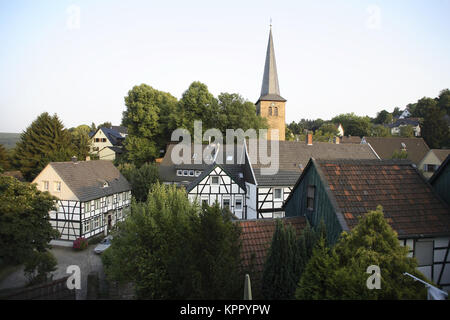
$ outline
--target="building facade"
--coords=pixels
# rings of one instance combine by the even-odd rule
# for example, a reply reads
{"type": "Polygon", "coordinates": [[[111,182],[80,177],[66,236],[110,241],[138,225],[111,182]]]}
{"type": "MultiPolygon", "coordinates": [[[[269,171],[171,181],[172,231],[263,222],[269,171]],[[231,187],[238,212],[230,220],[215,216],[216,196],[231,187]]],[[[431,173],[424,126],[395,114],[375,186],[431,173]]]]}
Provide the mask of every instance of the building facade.
{"type": "Polygon", "coordinates": [[[55,210],[49,212],[51,226],[60,232],[60,238],[56,240],[72,241],[79,237],[89,238],[101,234],[107,234],[117,222],[123,220],[131,201],[131,186],[110,161],[101,160],[85,161],[74,160],[69,162],[50,162],[33,181],[39,190],[48,192],[58,198],[55,210]]]}

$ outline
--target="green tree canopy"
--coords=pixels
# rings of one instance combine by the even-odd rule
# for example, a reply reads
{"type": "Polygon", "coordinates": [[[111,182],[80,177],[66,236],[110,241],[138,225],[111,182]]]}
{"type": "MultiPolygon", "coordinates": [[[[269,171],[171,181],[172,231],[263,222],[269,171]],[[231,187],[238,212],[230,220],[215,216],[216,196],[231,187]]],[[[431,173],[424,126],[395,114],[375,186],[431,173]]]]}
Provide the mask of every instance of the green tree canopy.
{"type": "Polygon", "coordinates": [[[135,198],[137,202],[145,202],[153,184],[159,182],[159,173],[157,165],[153,163],[146,163],[138,168],[131,164],[125,164],[120,167],[120,171],[124,176],[130,183],[132,188],[132,194],[135,198]]]}
{"type": "Polygon", "coordinates": [[[393,115],[387,111],[385,110],[381,110],[383,111],[378,112],[376,117],[373,122],[376,124],[387,124],[392,123],[393,117],[393,115]]]}
{"type": "Polygon", "coordinates": [[[434,149],[445,148],[450,147],[450,135],[449,128],[444,118],[445,113],[435,104],[428,107],[426,114],[424,116],[422,131],[422,136],[430,148],[434,149]]]}
{"type": "Polygon", "coordinates": [[[89,136],[91,128],[87,125],[80,125],[75,128],[68,129],[72,135],[72,139],[74,146],[74,150],[76,151],[76,155],[80,160],[84,160],[88,156],[90,156],[91,140],[89,136]]]}
{"type": "Polygon", "coordinates": [[[346,114],[341,114],[331,119],[331,121],[336,124],[341,123],[344,129],[345,135],[358,136],[362,137],[370,135],[371,123],[370,118],[366,116],[362,117],[358,116],[353,113],[348,113],[346,114]]]}
{"type": "Polygon", "coordinates": [[[49,247],[49,241],[58,237],[58,232],[50,226],[49,217],[49,211],[54,209],[54,202],[56,198],[52,196],[47,192],[42,192],[38,190],[34,184],[23,183],[12,177],[0,176],[0,256],[10,263],[21,263],[27,260],[27,258],[34,256],[34,252],[45,252],[49,247]]]}
{"type": "Polygon", "coordinates": [[[126,220],[119,224],[111,248],[104,253],[103,258],[106,273],[109,278],[120,281],[132,281],[135,286],[137,297],[143,299],[236,299],[241,297],[243,278],[239,274],[240,256],[239,227],[231,221],[231,216],[224,212],[217,206],[212,207],[206,206],[201,207],[189,201],[184,190],[156,183],[152,188],[145,203],[138,203],[133,199],[130,214],[126,220]]]}
{"type": "Polygon", "coordinates": [[[332,249],[328,249],[323,239],[317,246],[300,280],[296,293],[297,299],[426,299],[426,291],[423,285],[402,274],[407,272],[419,278],[424,279],[423,275],[416,270],[417,264],[416,260],[407,256],[408,248],[400,245],[396,233],[391,227],[383,215],[382,207],[378,206],[376,210],[368,212],[353,229],[350,233],[344,232],[339,240],[332,249]],[[370,274],[366,273],[368,267],[374,265],[380,267],[381,283],[380,289],[368,289],[367,280],[370,274]]]}
{"type": "Polygon", "coordinates": [[[450,91],[449,89],[445,89],[441,91],[438,97],[438,100],[437,104],[440,110],[444,111],[446,114],[450,115],[450,91]]]}
{"type": "Polygon", "coordinates": [[[414,137],[415,135],[414,127],[411,125],[400,126],[400,136],[403,137],[414,137]]]}
{"type": "Polygon", "coordinates": [[[19,168],[27,181],[32,181],[43,168],[51,161],[68,161],[76,154],[72,142],[72,137],[69,131],[65,129],[62,123],[59,119],[56,114],[52,116],[45,112],[40,115],[21,135],[21,139],[17,144],[14,158],[15,166],[19,168]]]}
{"type": "Polygon", "coordinates": [[[9,169],[10,166],[9,161],[8,153],[2,144],[0,144],[0,173],[9,169]]]}

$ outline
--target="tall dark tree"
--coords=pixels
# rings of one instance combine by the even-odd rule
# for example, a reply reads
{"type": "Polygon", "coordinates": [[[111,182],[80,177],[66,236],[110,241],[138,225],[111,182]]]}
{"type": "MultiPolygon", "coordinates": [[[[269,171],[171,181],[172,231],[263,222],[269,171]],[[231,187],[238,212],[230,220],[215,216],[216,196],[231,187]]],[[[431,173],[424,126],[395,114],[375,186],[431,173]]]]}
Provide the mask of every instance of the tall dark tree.
{"type": "Polygon", "coordinates": [[[9,163],[9,159],[8,154],[6,150],[2,144],[0,144],[0,172],[1,174],[3,170],[4,171],[8,170],[10,166],[9,163]]]}
{"type": "Polygon", "coordinates": [[[74,149],[79,160],[84,160],[88,156],[90,156],[91,140],[89,135],[91,128],[87,125],[81,125],[77,127],[69,129],[72,136],[72,140],[74,145],[74,149]]]}
{"type": "Polygon", "coordinates": [[[27,181],[32,181],[42,169],[51,161],[69,161],[71,157],[75,155],[75,153],[72,142],[72,137],[69,131],[65,129],[62,123],[59,119],[56,114],[52,116],[45,112],[40,115],[21,135],[21,139],[17,144],[14,158],[15,166],[19,168],[27,181]]]}
{"type": "Polygon", "coordinates": [[[417,101],[413,108],[410,108],[411,116],[414,117],[418,117],[423,118],[436,107],[437,107],[437,103],[436,99],[428,98],[429,97],[425,97],[417,101]]]}
{"type": "Polygon", "coordinates": [[[392,122],[393,118],[392,114],[385,110],[381,110],[383,111],[378,112],[376,117],[373,122],[376,124],[388,124],[392,122]]]}
{"type": "Polygon", "coordinates": [[[132,189],[132,194],[138,202],[146,202],[148,194],[153,184],[157,183],[159,180],[159,173],[157,165],[153,163],[144,163],[141,167],[137,168],[133,165],[128,164],[122,165],[120,170],[126,179],[130,182],[132,189]]]}
{"type": "Polygon", "coordinates": [[[279,220],[277,220],[276,227],[264,267],[262,279],[261,289],[264,299],[273,300],[282,300],[293,299],[297,283],[299,279],[299,275],[301,266],[301,257],[296,235],[294,228],[290,225],[286,226],[279,220]]]}
{"type": "Polygon", "coordinates": [[[445,89],[441,91],[438,97],[438,102],[437,102],[439,109],[443,111],[447,114],[450,115],[450,91],[449,89],[445,89]]]}
{"type": "Polygon", "coordinates": [[[445,112],[439,109],[439,107],[435,104],[428,107],[426,114],[424,116],[422,132],[422,136],[430,148],[434,149],[439,148],[446,148],[450,147],[450,135],[449,128],[444,118],[445,112]]]}

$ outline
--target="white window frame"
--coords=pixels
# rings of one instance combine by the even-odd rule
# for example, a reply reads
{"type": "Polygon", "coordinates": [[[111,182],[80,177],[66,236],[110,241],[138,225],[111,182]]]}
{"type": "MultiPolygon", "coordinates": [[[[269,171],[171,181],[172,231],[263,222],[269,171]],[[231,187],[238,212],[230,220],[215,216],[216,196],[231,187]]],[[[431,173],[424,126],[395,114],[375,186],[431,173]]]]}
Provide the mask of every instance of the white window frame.
{"type": "Polygon", "coordinates": [[[224,202],[227,201],[228,201],[228,207],[231,211],[231,201],[230,197],[226,196],[228,197],[222,197],[222,208],[225,208],[225,206],[224,202]]]}
{"type": "Polygon", "coordinates": [[[177,176],[183,176],[183,170],[177,170],[177,176]]]}
{"type": "Polygon", "coordinates": [[[55,186],[54,188],[55,192],[61,192],[61,183],[60,181],[56,181],[54,182],[55,186]]]}
{"type": "Polygon", "coordinates": [[[283,201],[283,188],[274,188],[273,191],[273,200],[276,201],[283,201]],[[280,197],[277,198],[275,195],[276,195],[276,191],[279,190],[280,190],[280,197]]]}
{"type": "Polygon", "coordinates": [[[236,211],[240,211],[243,210],[243,198],[240,196],[235,196],[234,203],[235,201],[234,205],[235,204],[234,208],[236,211]],[[237,203],[239,199],[240,201],[240,208],[239,208],[237,203]]]}
{"type": "Polygon", "coordinates": [[[91,210],[91,204],[89,200],[88,202],[86,202],[84,203],[84,207],[85,209],[84,208],[85,213],[90,212],[91,210]]]}
{"type": "Polygon", "coordinates": [[[190,177],[194,176],[194,170],[189,170],[189,176],[192,176],[190,177]]]}
{"type": "Polygon", "coordinates": [[[43,181],[43,186],[44,190],[48,191],[49,189],[49,181],[43,181]]]}

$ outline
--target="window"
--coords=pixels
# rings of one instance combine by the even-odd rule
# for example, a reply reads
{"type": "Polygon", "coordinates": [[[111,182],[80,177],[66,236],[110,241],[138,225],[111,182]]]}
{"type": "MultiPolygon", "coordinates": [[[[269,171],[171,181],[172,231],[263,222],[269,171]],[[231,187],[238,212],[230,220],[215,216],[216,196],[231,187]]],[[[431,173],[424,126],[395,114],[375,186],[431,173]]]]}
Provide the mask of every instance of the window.
{"type": "Polygon", "coordinates": [[[49,181],[43,181],[44,190],[49,190],[49,181]]]}
{"type": "Polygon", "coordinates": [[[251,191],[250,186],[246,185],[246,198],[249,199],[250,197],[250,193],[251,191]]]}
{"type": "Polygon", "coordinates": [[[284,200],[282,198],[282,189],[280,188],[275,188],[273,192],[274,201],[280,201],[284,200]]]}
{"type": "Polygon", "coordinates": [[[414,255],[417,260],[418,264],[418,266],[423,266],[432,265],[433,263],[433,241],[416,241],[415,246],[414,255]]]}
{"type": "Polygon", "coordinates": [[[188,170],[184,170],[183,172],[183,176],[188,176],[188,170]]]}
{"type": "Polygon", "coordinates": [[[87,219],[84,223],[84,231],[85,233],[90,231],[90,221],[88,220],[87,219]]]}
{"type": "Polygon", "coordinates": [[[96,199],[94,202],[94,209],[96,210],[100,208],[100,199],[96,199]]]}
{"type": "Polygon", "coordinates": [[[60,192],[61,190],[61,182],[56,181],[55,184],[55,191],[60,192]]]}
{"type": "Polygon", "coordinates": [[[126,201],[127,199],[127,194],[125,191],[123,194],[123,200],[126,201]]]}
{"type": "Polygon", "coordinates": [[[438,167],[437,165],[428,164],[424,164],[424,171],[427,172],[435,172],[438,167]]]}
{"type": "Polygon", "coordinates": [[[183,170],[177,170],[177,176],[182,176],[183,174],[183,170]]]}
{"type": "Polygon", "coordinates": [[[95,142],[100,142],[100,138],[95,138],[95,142]]]}
{"type": "Polygon", "coordinates": [[[195,175],[196,177],[200,176],[201,172],[202,171],[197,170],[195,171],[195,175]]]}
{"type": "Polygon", "coordinates": [[[106,138],[102,138],[102,142],[106,142],[106,138]]]}
{"type": "Polygon", "coordinates": [[[269,116],[272,116],[272,107],[269,107],[269,116]]]}
{"type": "Polygon", "coordinates": [[[121,199],[121,194],[119,194],[121,193],[117,194],[117,199],[120,203],[121,199]]]}
{"type": "Polygon", "coordinates": [[[121,209],[119,210],[118,211],[117,215],[119,219],[122,218],[122,210],[121,209]]]}
{"type": "Polygon", "coordinates": [[[242,210],[242,198],[238,197],[236,197],[235,200],[235,210],[242,210]]]}
{"type": "Polygon", "coordinates": [[[314,206],[315,192],[315,186],[308,186],[307,193],[307,209],[312,210],[314,210],[314,206]]]}
{"type": "Polygon", "coordinates": [[[277,116],[278,116],[278,108],[276,107],[274,107],[274,115],[277,116]]]}
{"type": "Polygon", "coordinates": [[[194,170],[189,170],[189,176],[194,176],[194,170]]]}
{"type": "Polygon", "coordinates": [[[85,210],[83,211],[87,212],[90,212],[91,210],[91,204],[90,202],[86,202],[84,205],[85,210]]]}
{"type": "Polygon", "coordinates": [[[215,176],[211,177],[211,185],[218,185],[220,184],[219,179],[219,177],[218,176],[215,176]]]}
{"type": "Polygon", "coordinates": [[[230,199],[228,198],[224,198],[223,201],[223,208],[230,208],[230,199]]]}
{"type": "Polygon", "coordinates": [[[94,220],[94,229],[98,228],[99,226],[99,217],[95,217],[94,220]]]}
{"type": "Polygon", "coordinates": [[[202,205],[208,205],[209,203],[209,199],[207,198],[202,198],[202,205]]]}

